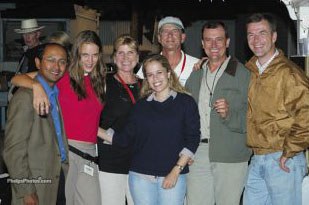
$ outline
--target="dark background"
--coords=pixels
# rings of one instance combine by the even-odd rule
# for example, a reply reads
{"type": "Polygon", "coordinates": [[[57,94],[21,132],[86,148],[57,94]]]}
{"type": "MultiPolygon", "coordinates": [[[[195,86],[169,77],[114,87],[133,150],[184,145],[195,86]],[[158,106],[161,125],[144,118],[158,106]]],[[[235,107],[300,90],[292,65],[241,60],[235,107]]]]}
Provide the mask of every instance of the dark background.
{"type": "Polygon", "coordinates": [[[279,0],[199,0],[108,0],[36,0],[28,1],[20,0],[6,1],[0,0],[2,2],[16,3],[16,9],[10,9],[1,12],[1,18],[70,18],[74,20],[75,16],[73,4],[77,4],[95,9],[101,13],[100,20],[107,20],[111,21],[124,20],[132,20],[133,16],[137,16],[138,23],[133,26],[138,28],[136,38],[142,43],[142,34],[152,40],[155,18],[160,19],[166,15],[179,16],[187,28],[194,22],[202,20],[209,20],[213,19],[230,20],[235,22],[235,37],[234,41],[237,48],[234,55],[241,61],[244,62],[248,60],[252,54],[247,46],[245,28],[245,21],[249,14],[256,12],[268,12],[277,17],[278,23],[278,35],[277,46],[283,50],[288,56],[296,54],[296,50],[297,34],[295,22],[290,19],[284,3],[279,0]],[[150,29],[149,33],[142,33],[143,26],[150,29]]]}

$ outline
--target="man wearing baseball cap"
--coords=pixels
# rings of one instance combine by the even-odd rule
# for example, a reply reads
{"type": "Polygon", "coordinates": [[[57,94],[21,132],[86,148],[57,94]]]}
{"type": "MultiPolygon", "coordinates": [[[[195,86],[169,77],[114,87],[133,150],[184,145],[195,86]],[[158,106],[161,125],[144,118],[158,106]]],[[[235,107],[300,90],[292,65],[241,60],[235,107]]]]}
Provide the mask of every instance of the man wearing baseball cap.
{"type": "Polygon", "coordinates": [[[34,60],[37,52],[37,47],[40,43],[39,39],[41,34],[41,30],[45,27],[43,26],[38,26],[37,20],[35,19],[27,19],[21,21],[21,28],[13,30],[17,33],[22,34],[25,45],[23,46],[24,52],[24,53],[21,59],[20,59],[18,67],[17,72],[24,73],[33,71],[37,71],[34,60]]]}
{"type": "MultiPolygon", "coordinates": [[[[182,43],[184,43],[186,36],[183,24],[179,18],[171,16],[167,16],[159,21],[158,28],[158,41],[161,45],[162,49],[161,51],[161,55],[165,56],[168,60],[172,68],[178,77],[180,83],[184,86],[186,81],[190,75],[193,69],[194,64],[199,61],[198,59],[189,55],[184,53],[181,48],[182,43]]],[[[139,77],[143,78],[142,68],[140,69],[137,74],[139,77]]]]}

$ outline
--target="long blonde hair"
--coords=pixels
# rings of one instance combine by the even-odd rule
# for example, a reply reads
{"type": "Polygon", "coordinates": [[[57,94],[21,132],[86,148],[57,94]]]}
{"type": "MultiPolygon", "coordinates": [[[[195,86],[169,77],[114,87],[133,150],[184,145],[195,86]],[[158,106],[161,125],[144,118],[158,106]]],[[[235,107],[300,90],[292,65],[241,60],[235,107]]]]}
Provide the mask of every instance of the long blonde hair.
{"type": "MultiPolygon", "coordinates": [[[[185,89],[180,83],[178,78],[168,62],[167,58],[162,55],[157,54],[155,55],[149,56],[143,63],[143,65],[142,70],[145,77],[146,77],[146,69],[149,64],[150,63],[155,61],[161,64],[163,66],[162,67],[166,69],[167,73],[170,73],[170,77],[168,80],[170,90],[171,89],[177,92],[182,93],[189,94],[185,89]]],[[[142,88],[141,89],[140,94],[142,98],[145,97],[149,96],[153,91],[149,85],[147,78],[143,80],[142,88]]]]}

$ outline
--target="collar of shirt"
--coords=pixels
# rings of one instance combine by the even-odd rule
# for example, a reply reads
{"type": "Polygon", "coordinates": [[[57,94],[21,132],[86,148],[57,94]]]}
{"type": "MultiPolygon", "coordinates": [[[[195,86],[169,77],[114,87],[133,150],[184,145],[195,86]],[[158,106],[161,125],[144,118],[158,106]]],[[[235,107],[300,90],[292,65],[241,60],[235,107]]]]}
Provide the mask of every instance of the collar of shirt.
{"type": "MultiPolygon", "coordinates": [[[[176,72],[176,76],[178,74],[176,70],[181,70],[180,64],[181,66],[184,60],[184,58],[186,54],[181,50],[180,49],[181,53],[181,58],[179,62],[175,68],[174,69],[175,74],[176,72]]],[[[160,55],[163,55],[162,51],[161,50],[160,55]]]]}
{"type": "MultiPolygon", "coordinates": [[[[24,52],[25,52],[30,48],[26,45],[22,46],[24,52]]],[[[42,43],[40,41],[38,45],[41,45],[42,43]]],[[[36,47],[36,46],[35,45],[35,47],[36,47]]]]}
{"type": "Polygon", "coordinates": [[[43,87],[48,97],[51,104],[51,115],[55,129],[57,139],[58,143],[61,160],[62,162],[66,160],[67,158],[67,153],[63,139],[63,135],[61,125],[61,120],[60,115],[58,110],[57,99],[59,92],[58,88],[54,85],[53,87],[50,87],[42,75],[38,74],[36,78],[43,87]]]}
{"type": "MultiPolygon", "coordinates": [[[[225,57],[227,58],[222,62],[221,66],[222,68],[220,69],[225,70],[227,66],[229,61],[231,58],[230,54],[229,56],[225,57]]],[[[209,59],[207,60],[206,61],[202,66],[203,69],[209,69],[210,71],[209,66],[209,59]]]]}
{"type": "Polygon", "coordinates": [[[258,66],[259,74],[262,74],[271,62],[279,53],[277,49],[276,49],[274,54],[273,55],[267,62],[262,65],[261,65],[257,59],[256,64],[257,68],[258,66]]]}
{"type": "MultiPolygon", "coordinates": [[[[167,98],[169,98],[170,96],[174,97],[172,98],[175,99],[177,95],[177,92],[173,90],[170,90],[169,94],[167,98]]],[[[155,100],[156,100],[155,95],[153,92],[147,99],[148,102],[155,100]]]]}
{"type": "MultiPolygon", "coordinates": [[[[181,50],[182,58],[180,59],[183,59],[183,56],[186,54],[182,51],[184,50],[181,50]]],[[[161,50],[160,55],[163,55],[163,52],[161,50]]]]}
{"type": "Polygon", "coordinates": [[[49,99],[51,99],[51,96],[54,95],[57,97],[59,93],[59,91],[57,87],[56,86],[55,84],[53,87],[50,87],[46,81],[41,74],[38,73],[37,77],[36,78],[43,87],[49,99]]]}
{"type": "Polygon", "coordinates": [[[26,52],[28,49],[28,47],[29,46],[25,45],[22,47],[24,52],[26,52]]]}

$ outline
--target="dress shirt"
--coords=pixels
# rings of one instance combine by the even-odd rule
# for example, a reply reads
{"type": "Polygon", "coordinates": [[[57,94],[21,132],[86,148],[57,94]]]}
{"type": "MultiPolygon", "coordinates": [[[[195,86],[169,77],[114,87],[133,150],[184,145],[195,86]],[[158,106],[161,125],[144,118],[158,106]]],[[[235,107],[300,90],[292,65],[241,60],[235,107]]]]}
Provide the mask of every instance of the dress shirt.
{"type": "Polygon", "coordinates": [[[38,74],[36,78],[43,87],[48,97],[51,104],[51,113],[55,129],[57,138],[57,140],[61,156],[61,160],[62,162],[66,160],[66,151],[63,140],[61,125],[60,113],[59,112],[57,100],[59,92],[58,88],[56,86],[50,87],[43,77],[39,74],[38,74]]]}

